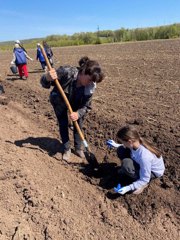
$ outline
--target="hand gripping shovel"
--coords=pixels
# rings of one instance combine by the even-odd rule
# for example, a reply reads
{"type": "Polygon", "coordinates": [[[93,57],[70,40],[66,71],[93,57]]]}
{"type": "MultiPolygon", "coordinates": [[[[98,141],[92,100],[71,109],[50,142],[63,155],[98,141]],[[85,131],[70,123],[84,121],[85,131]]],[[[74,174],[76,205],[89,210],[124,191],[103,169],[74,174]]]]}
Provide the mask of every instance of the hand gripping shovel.
{"type": "MultiPolygon", "coordinates": [[[[74,125],[75,126],[80,137],[84,145],[86,152],[86,158],[90,165],[91,164],[95,169],[98,165],[98,163],[96,158],[94,154],[90,152],[90,150],[86,140],[81,130],[77,121],[73,121],[74,125]]],[[[55,83],[61,95],[62,96],[69,111],[71,113],[73,112],[72,108],[63,90],[58,80],[59,79],[55,79],[55,83]]],[[[48,70],[51,70],[52,68],[45,52],[45,51],[41,44],[40,46],[41,50],[45,59],[48,70]]]]}

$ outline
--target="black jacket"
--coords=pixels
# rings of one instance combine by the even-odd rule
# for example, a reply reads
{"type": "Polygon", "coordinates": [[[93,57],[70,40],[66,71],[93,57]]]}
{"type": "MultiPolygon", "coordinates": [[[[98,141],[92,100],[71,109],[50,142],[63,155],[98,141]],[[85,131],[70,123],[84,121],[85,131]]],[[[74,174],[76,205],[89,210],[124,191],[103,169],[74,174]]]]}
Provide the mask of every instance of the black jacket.
{"type": "MultiPolygon", "coordinates": [[[[77,111],[80,118],[84,116],[87,112],[91,110],[91,102],[93,93],[95,88],[95,84],[93,83],[92,82],[92,86],[84,87],[85,86],[80,87],[76,87],[78,72],[78,68],[69,66],[62,66],[57,69],[57,73],[59,82],[65,93],[68,99],[73,110],[73,111],[77,111]]],[[[60,94],[58,89],[53,81],[51,82],[47,81],[46,77],[44,74],[41,79],[41,83],[44,88],[49,88],[53,85],[53,89],[50,94],[50,101],[54,108],[56,108],[56,106],[64,108],[65,107],[65,103],[61,95],[60,94]]]]}

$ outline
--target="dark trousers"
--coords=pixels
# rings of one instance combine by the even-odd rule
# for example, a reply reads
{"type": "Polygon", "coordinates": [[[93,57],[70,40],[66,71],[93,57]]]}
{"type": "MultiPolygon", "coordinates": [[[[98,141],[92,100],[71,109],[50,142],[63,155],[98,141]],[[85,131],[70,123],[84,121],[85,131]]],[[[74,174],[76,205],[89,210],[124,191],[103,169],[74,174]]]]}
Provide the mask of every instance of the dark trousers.
{"type": "Polygon", "coordinates": [[[42,69],[44,70],[46,66],[46,62],[41,62],[42,69]]]}
{"type": "MultiPolygon", "coordinates": [[[[125,148],[122,146],[120,146],[117,150],[117,154],[120,159],[121,159],[122,163],[121,165],[120,174],[125,175],[132,179],[134,181],[138,180],[139,178],[139,172],[140,168],[139,164],[132,160],[130,154],[130,150],[131,149],[125,148]]],[[[156,177],[152,172],[151,175],[151,179],[154,179],[156,177]]]]}
{"type": "MultiPolygon", "coordinates": [[[[66,151],[66,150],[70,149],[69,131],[69,127],[67,109],[66,107],[62,108],[61,109],[60,105],[53,105],[56,116],[58,120],[59,128],[59,130],[62,142],[64,146],[64,150],[66,151]]],[[[74,147],[77,149],[81,149],[82,147],[82,142],[80,137],[75,127],[74,127],[73,131],[74,141],[74,147]]],[[[77,120],[78,123],[81,130],[82,128],[84,118],[81,118],[77,120]]]]}

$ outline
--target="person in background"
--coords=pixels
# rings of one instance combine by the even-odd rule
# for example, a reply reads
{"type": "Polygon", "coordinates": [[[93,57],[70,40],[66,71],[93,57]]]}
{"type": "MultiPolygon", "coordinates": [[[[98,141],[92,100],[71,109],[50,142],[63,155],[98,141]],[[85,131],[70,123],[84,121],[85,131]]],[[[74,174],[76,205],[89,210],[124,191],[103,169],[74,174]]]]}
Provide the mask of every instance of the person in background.
{"type": "Polygon", "coordinates": [[[24,51],[25,52],[27,53],[26,49],[22,46],[24,45],[19,41],[21,40],[17,40],[16,39],[15,44],[19,44],[19,45],[24,51]]]}
{"type": "Polygon", "coordinates": [[[137,131],[133,126],[125,126],[120,129],[117,134],[117,138],[121,145],[112,140],[108,140],[107,143],[108,146],[117,148],[117,155],[122,161],[121,167],[119,171],[119,175],[124,178],[128,177],[132,180],[132,184],[122,187],[118,186],[115,191],[122,195],[130,191],[136,194],[140,194],[148,185],[151,179],[160,177],[164,174],[165,168],[163,159],[160,151],[156,148],[149,142],[141,137],[137,131]]]}
{"type": "Polygon", "coordinates": [[[26,80],[28,77],[27,60],[28,59],[32,61],[33,61],[33,59],[27,55],[27,53],[21,48],[19,44],[16,43],[14,47],[13,54],[13,61],[12,59],[11,64],[15,64],[18,68],[20,79],[26,80]]]}
{"type": "MultiPolygon", "coordinates": [[[[64,149],[62,159],[68,161],[71,155],[71,147],[69,138],[68,125],[68,115],[72,121],[77,121],[82,130],[83,121],[86,115],[91,109],[91,105],[92,97],[96,87],[96,83],[100,83],[104,79],[104,75],[98,62],[93,60],[91,60],[87,57],[84,57],[79,60],[79,67],[63,66],[59,67],[56,72],[54,68],[44,75],[41,79],[41,83],[44,88],[49,88],[54,85],[54,87],[50,94],[50,101],[54,109],[59,125],[59,129],[64,149]],[[55,79],[58,79],[70,103],[74,113],[68,114],[68,109],[66,105],[54,82],[55,79]]],[[[74,140],[75,154],[81,158],[85,157],[82,146],[82,142],[80,137],[75,127],[73,129],[74,140]]]]}
{"type": "Polygon", "coordinates": [[[47,43],[46,41],[43,41],[43,46],[46,53],[47,57],[48,58],[51,65],[53,67],[54,62],[53,59],[53,53],[51,48],[47,43]]]}
{"type": "Polygon", "coordinates": [[[37,52],[36,59],[37,61],[38,59],[41,64],[43,70],[46,70],[46,64],[45,59],[43,55],[40,47],[40,43],[37,43],[37,52]]]}

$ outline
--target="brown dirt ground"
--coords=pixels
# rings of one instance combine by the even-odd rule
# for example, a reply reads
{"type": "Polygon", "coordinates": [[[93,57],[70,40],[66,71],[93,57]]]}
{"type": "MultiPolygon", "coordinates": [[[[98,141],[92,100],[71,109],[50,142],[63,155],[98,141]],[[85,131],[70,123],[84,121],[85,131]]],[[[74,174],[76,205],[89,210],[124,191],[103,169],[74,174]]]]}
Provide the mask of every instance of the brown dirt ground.
{"type": "MultiPolygon", "coordinates": [[[[93,109],[87,118],[83,129],[88,142],[99,163],[99,170],[94,170],[86,162],[82,163],[80,159],[73,154],[69,164],[54,158],[61,147],[59,139],[57,122],[51,106],[48,101],[49,91],[40,86],[39,81],[41,74],[40,65],[37,61],[29,62],[29,79],[25,81],[19,80],[18,76],[10,74],[9,65],[12,58],[12,52],[1,52],[0,60],[1,64],[1,83],[5,89],[5,94],[0,96],[1,121],[0,134],[1,143],[0,151],[0,240],[27,240],[96,239],[100,240],[111,239],[141,239],[169,239],[176,240],[179,236],[179,172],[178,165],[180,149],[179,122],[179,94],[180,64],[179,52],[180,40],[169,40],[92,46],[68,47],[54,49],[56,67],[66,64],[77,65],[79,58],[85,55],[100,62],[105,70],[106,78],[98,87],[93,99],[93,109]],[[105,144],[106,139],[114,138],[118,129],[127,123],[136,125],[142,135],[155,143],[157,147],[161,149],[164,157],[166,169],[164,177],[151,182],[150,186],[141,194],[136,196],[129,194],[120,197],[113,193],[112,188],[118,181],[115,173],[120,163],[114,150],[108,151],[105,144]]],[[[35,50],[28,50],[29,55],[35,59],[35,50]]]]}

